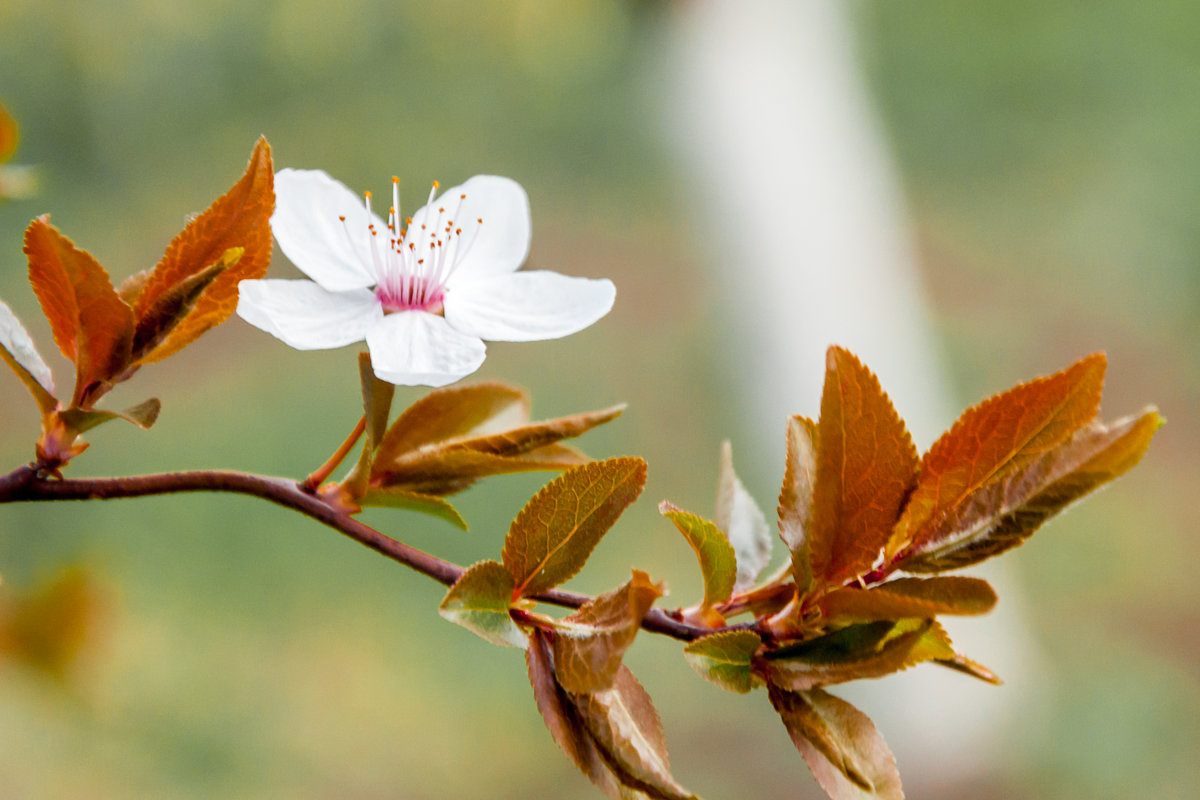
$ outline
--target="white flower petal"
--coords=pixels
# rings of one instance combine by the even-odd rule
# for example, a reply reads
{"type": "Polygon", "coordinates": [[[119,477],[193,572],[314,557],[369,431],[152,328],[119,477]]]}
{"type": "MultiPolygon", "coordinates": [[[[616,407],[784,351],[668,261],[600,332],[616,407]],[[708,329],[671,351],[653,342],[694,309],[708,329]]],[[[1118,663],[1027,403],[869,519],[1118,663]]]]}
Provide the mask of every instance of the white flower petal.
{"type": "Polygon", "coordinates": [[[463,232],[457,236],[461,250],[453,256],[457,265],[449,284],[477,278],[514,272],[523,264],[528,254],[531,238],[531,221],[528,195],[516,181],[500,176],[478,175],[448,190],[430,205],[423,207],[412,217],[414,224],[408,227],[411,234],[423,223],[431,229],[436,227],[440,208],[463,232]]]}
{"type": "Polygon", "coordinates": [[[334,292],[369,287],[375,282],[367,267],[370,258],[368,224],[374,222],[378,231],[385,231],[385,224],[374,214],[368,215],[362,198],[323,171],[283,169],[275,174],[276,207],[270,223],[279,246],[292,263],[324,288],[334,292]],[[344,224],[338,217],[345,217],[344,224]]]}
{"type": "Polygon", "coordinates": [[[364,339],[371,328],[379,323],[383,316],[382,306],[373,293],[365,288],[342,292],[329,292],[311,281],[297,280],[264,279],[240,281],[237,314],[249,323],[274,335],[292,347],[303,350],[336,348],[364,339]]]}
{"type": "Polygon", "coordinates": [[[443,317],[421,311],[406,311],[387,315],[366,336],[376,377],[394,384],[440,386],[451,383],[477,370],[486,357],[486,348],[480,339],[454,330],[443,317]]]}
{"type": "Polygon", "coordinates": [[[571,277],[548,271],[528,271],[499,276],[470,283],[447,291],[444,301],[445,318],[456,330],[488,340],[505,341],[530,341],[562,337],[587,327],[605,315],[612,308],[616,290],[610,280],[571,277]]]}

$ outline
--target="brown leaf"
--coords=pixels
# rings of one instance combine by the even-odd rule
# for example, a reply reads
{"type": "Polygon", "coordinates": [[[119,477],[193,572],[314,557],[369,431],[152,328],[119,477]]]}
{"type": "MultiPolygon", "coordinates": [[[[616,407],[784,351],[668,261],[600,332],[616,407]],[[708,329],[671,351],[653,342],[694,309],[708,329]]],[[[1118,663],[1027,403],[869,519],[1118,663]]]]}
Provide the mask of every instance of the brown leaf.
{"type": "Polygon", "coordinates": [[[952,659],[955,654],[943,629],[932,619],[901,619],[851,625],[814,639],[767,652],[764,657],[768,681],[786,689],[797,691],[855,680],[881,677],[932,659],[952,659]]]}
{"type": "Polygon", "coordinates": [[[652,797],[667,800],[694,800],[695,796],[676,782],[670,772],[669,760],[660,720],[649,696],[627,667],[621,665],[611,688],[591,694],[573,696],[583,723],[622,784],[643,791],[652,797]]]}
{"type": "Polygon", "coordinates": [[[390,471],[379,469],[372,482],[383,488],[402,488],[430,495],[444,495],[456,493],[465,489],[481,478],[499,475],[535,471],[559,471],[586,463],[590,460],[577,450],[560,444],[554,444],[526,453],[506,456],[466,449],[446,448],[432,448],[422,453],[422,458],[406,462],[402,468],[390,471]]]}
{"type": "Polygon", "coordinates": [[[819,605],[822,615],[828,620],[851,621],[859,622],[917,617],[931,618],[939,614],[953,614],[970,615],[986,613],[992,609],[997,599],[995,592],[987,582],[981,579],[965,577],[936,577],[927,579],[915,578],[899,578],[864,590],[856,587],[839,589],[822,596],[819,605]]]}
{"type": "Polygon", "coordinates": [[[406,409],[394,422],[380,442],[376,459],[382,463],[389,463],[424,446],[475,433],[486,434],[528,422],[530,406],[528,394],[520,388],[499,382],[482,382],[473,384],[455,385],[431,391],[406,409]]]}
{"type": "Polygon", "coordinates": [[[274,209],[273,170],[270,147],[264,137],[256,142],[247,170],[233,187],[193,220],[172,240],[160,261],[146,280],[136,278],[127,284],[127,291],[139,322],[146,317],[160,298],[188,279],[221,260],[224,253],[231,248],[242,248],[244,252],[238,262],[214,280],[187,315],[183,317],[164,340],[141,359],[142,363],[154,362],[170,356],[231,315],[236,307],[240,280],[261,278],[268,268],[272,249],[272,237],[269,221],[274,209]]]}
{"type": "Polygon", "coordinates": [[[242,248],[231,248],[215,263],[175,285],[156,299],[137,322],[132,343],[132,360],[137,361],[160,345],[175,328],[193,309],[209,285],[228,269],[235,265],[242,255],[242,248]]]}
{"type": "Polygon", "coordinates": [[[882,800],[903,800],[904,796],[894,756],[868,717],[849,703],[819,689],[801,692],[792,692],[768,684],[771,703],[779,714],[793,742],[804,758],[817,781],[832,800],[860,800],[865,797],[882,800]]]}
{"type": "Polygon", "coordinates": [[[994,685],[1002,685],[1002,681],[987,667],[959,653],[955,653],[952,658],[941,658],[933,659],[932,662],[937,664],[962,673],[994,685]]]}
{"type": "Polygon", "coordinates": [[[1070,439],[972,493],[942,518],[907,557],[895,563],[898,568],[913,572],[937,572],[971,565],[1023,543],[1042,523],[1074,501],[1133,467],[1140,459],[1163,420],[1156,410],[1148,409],[1138,416],[1124,418],[1106,426],[1096,421],[1076,432],[1070,439]]]}
{"type": "Polygon", "coordinates": [[[549,634],[539,629],[533,629],[526,653],[528,673],[538,709],[554,740],[583,774],[610,797],[620,797],[619,783],[605,762],[604,757],[584,725],[572,698],[561,688],[556,680],[549,634]]]}
{"type": "Polygon", "coordinates": [[[938,439],[921,461],[920,478],[888,543],[887,554],[889,562],[904,549],[920,549],[944,534],[943,521],[962,503],[981,488],[1033,463],[1095,417],[1099,407],[1106,361],[1103,352],[1080,360],[1065,370],[1024,384],[991,398],[965,412],[948,432],[938,439]]]}
{"type": "Polygon", "coordinates": [[[32,222],[25,232],[24,248],[29,264],[29,278],[52,329],[55,341],[63,355],[76,364],[77,375],[72,404],[88,406],[103,393],[106,384],[119,375],[129,365],[134,326],[132,311],[117,295],[106,271],[90,254],[77,248],[48,222],[48,215],[43,215],[32,222]]]}
{"type": "Polygon", "coordinates": [[[907,430],[878,381],[849,351],[832,346],[827,353],[827,369],[818,428],[812,526],[809,536],[809,553],[814,576],[826,584],[837,584],[870,570],[891,532],[901,506],[916,479],[917,455],[907,430]]]}
{"type": "Polygon", "coordinates": [[[555,669],[561,686],[573,693],[590,693],[610,688],[625,652],[632,643],[649,608],[663,593],[662,585],[651,582],[647,574],[634,569],[632,579],[620,588],[598,596],[564,619],[555,627],[554,653],[555,669]]]}
{"type": "Polygon", "coordinates": [[[800,416],[794,416],[788,421],[785,472],[778,502],[778,512],[780,536],[791,552],[792,572],[799,591],[804,594],[811,585],[813,576],[808,540],[812,522],[813,489],[816,478],[817,427],[813,420],[800,416]]]}
{"type": "Polygon", "coordinates": [[[628,505],[636,499],[643,489],[646,477],[646,462],[639,458],[613,458],[571,468],[553,480],[528,502],[512,523],[502,550],[503,561],[515,578],[516,586],[514,597],[538,594],[570,578],[580,570],[594,547],[628,505]]]}
{"type": "Polygon", "coordinates": [[[371,476],[373,486],[397,486],[428,494],[448,494],[460,491],[481,477],[529,471],[560,470],[589,461],[585,455],[560,443],[562,439],[573,438],[620,415],[624,405],[528,424],[529,402],[524,391],[499,383],[486,383],[436,390],[408,408],[390,427],[375,455],[371,476]]]}

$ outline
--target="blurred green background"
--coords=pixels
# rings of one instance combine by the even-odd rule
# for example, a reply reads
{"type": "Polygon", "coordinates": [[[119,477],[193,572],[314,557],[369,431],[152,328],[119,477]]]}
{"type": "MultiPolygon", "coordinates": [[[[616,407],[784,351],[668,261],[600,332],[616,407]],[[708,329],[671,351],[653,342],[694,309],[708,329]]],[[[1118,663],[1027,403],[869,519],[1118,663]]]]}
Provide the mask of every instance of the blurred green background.
{"type": "MultiPolygon", "coordinates": [[[[237,179],[259,133],[271,140],[277,165],[324,169],[354,188],[380,190],[397,173],[411,205],[431,179],[454,182],[483,171],[514,176],[530,191],[535,222],[531,266],[616,281],[618,307],[596,327],[561,342],[492,346],[480,375],[528,386],[538,417],[629,401],[625,417],[581,441],[591,455],[643,454],[652,465],[646,495],[609,535],[573,588],[598,592],[625,580],[632,565],[670,583],[673,603],[688,603],[700,587],[689,549],[653,509],[660,498],[709,513],[719,441],[732,437],[742,477],[765,508],[772,508],[780,467],[736,446],[755,421],[737,418],[730,372],[726,326],[676,158],[663,132],[664,44],[689,3],[547,0],[196,2],[8,0],[0,6],[0,99],[23,127],[15,162],[36,165],[42,187],[35,198],[0,204],[0,295],[27,324],[63,385],[70,382],[26,282],[20,233],[41,212],[119,279],[153,264],[173,234],[237,179]]],[[[1155,401],[1170,420],[1140,468],[1056,522],[1014,555],[1047,698],[1009,722],[989,773],[946,797],[1191,798],[1200,750],[1200,514],[1196,511],[1200,329],[1200,6],[1183,2],[1089,6],[1064,2],[898,4],[875,1],[849,5],[863,65],[902,176],[934,322],[961,405],[1102,348],[1111,358],[1104,413],[1110,419],[1155,401]]],[[[96,634],[64,680],[0,660],[0,797],[520,798],[597,796],[555,748],[535,710],[519,653],[496,649],[435,615],[443,589],[308,521],[245,498],[195,497],[0,508],[0,592],[20,596],[75,562],[87,565],[99,595],[96,634]]],[[[165,410],[150,433],[115,424],[97,430],[71,473],[90,476],[218,466],[300,477],[321,462],[358,418],[355,351],[298,353],[236,319],[114,393],[113,404],[160,396],[165,410]]],[[[643,635],[628,660],[660,706],[678,780],[704,797],[817,797],[811,778],[764,699],[728,696],[694,676],[671,643],[643,635]]],[[[508,520],[546,476],[500,478],[461,497],[469,534],[429,518],[369,512],[368,522],[460,564],[497,555],[508,520]]],[[[28,462],[37,433],[37,411],[15,379],[0,380],[0,470],[28,462]]],[[[271,273],[294,272],[280,256],[271,273]]]]}

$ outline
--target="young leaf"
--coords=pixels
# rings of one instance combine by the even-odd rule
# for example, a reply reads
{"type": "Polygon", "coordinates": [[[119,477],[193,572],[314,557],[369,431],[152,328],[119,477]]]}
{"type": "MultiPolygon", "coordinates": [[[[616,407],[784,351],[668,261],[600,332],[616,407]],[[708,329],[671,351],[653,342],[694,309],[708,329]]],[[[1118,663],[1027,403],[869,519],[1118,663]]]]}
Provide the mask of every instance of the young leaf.
{"type": "Polygon", "coordinates": [[[946,667],[997,686],[1003,683],[991,670],[959,653],[955,653],[952,658],[942,658],[932,659],[933,663],[946,667]]]}
{"type": "MultiPolygon", "coordinates": [[[[686,539],[696,553],[699,560],[704,584],[704,598],[701,611],[706,611],[718,604],[731,598],[737,574],[737,565],[734,549],[723,533],[711,522],[684,511],[667,501],[659,503],[659,513],[671,520],[686,539]]],[[[718,626],[722,622],[718,614],[714,621],[718,626]]]]}
{"type": "Polygon", "coordinates": [[[53,412],[58,404],[54,394],[55,389],[50,369],[38,352],[29,334],[7,304],[0,301],[0,357],[13,371],[33,396],[44,416],[53,412]]]}
{"type": "Polygon", "coordinates": [[[893,755],[868,717],[849,703],[819,689],[801,692],[792,692],[768,684],[771,703],[780,715],[791,739],[804,758],[818,783],[832,800],[903,800],[904,795],[893,755]]]}
{"type": "Polygon", "coordinates": [[[229,248],[217,262],[182,281],[159,296],[136,323],[132,346],[132,361],[137,361],[160,345],[175,328],[194,308],[199,299],[214,280],[237,263],[243,252],[243,248],[229,248]]]}
{"type": "Polygon", "coordinates": [[[905,619],[852,625],[811,640],[765,653],[768,681],[785,689],[797,691],[854,680],[881,677],[932,659],[953,659],[955,654],[943,629],[932,619],[905,619]]]}
{"type": "Polygon", "coordinates": [[[585,464],[590,460],[578,451],[560,444],[553,444],[532,451],[511,456],[446,447],[423,448],[414,459],[407,460],[400,467],[384,468],[376,458],[371,484],[384,488],[400,488],[431,495],[447,495],[462,491],[479,479],[497,475],[536,471],[561,471],[569,467],[585,464]]]}
{"type": "Polygon", "coordinates": [[[380,441],[377,458],[382,463],[389,463],[423,446],[476,432],[490,433],[526,423],[529,419],[530,401],[527,393],[523,389],[498,382],[482,382],[473,384],[455,385],[431,391],[402,412],[380,441]],[[492,429],[497,424],[503,427],[492,429]]]}
{"type": "Polygon", "coordinates": [[[594,547],[628,505],[636,499],[643,489],[646,477],[646,463],[642,459],[625,457],[593,462],[569,469],[548,484],[528,502],[512,523],[502,550],[503,561],[515,578],[514,597],[536,595],[574,576],[582,567],[594,547]]]}
{"type": "Polygon", "coordinates": [[[676,782],[670,773],[669,760],[660,720],[649,695],[623,664],[619,669],[611,687],[597,693],[573,696],[583,724],[605,756],[606,761],[622,784],[663,800],[695,800],[695,796],[676,782]]]}
{"type": "Polygon", "coordinates": [[[919,480],[889,540],[886,554],[889,562],[904,549],[918,550],[944,534],[938,523],[981,488],[1029,466],[1094,418],[1099,407],[1106,361],[1103,352],[1082,359],[1061,372],[1025,383],[991,398],[965,412],[946,434],[939,438],[922,459],[919,480]]]}
{"type": "Polygon", "coordinates": [[[76,364],[77,376],[72,406],[88,405],[104,391],[95,388],[115,378],[129,365],[134,326],[132,311],[117,295],[106,271],[90,254],[77,248],[48,222],[48,215],[43,215],[32,222],[25,232],[24,248],[29,264],[29,278],[52,329],[55,341],[63,355],[76,364]]]}
{"type": "Polygon", "coordinates": [[[827,352],[827,368],[818,428],[812,526],[809,536],[809,552],[814,576],[826,584],[838,584],[870,569],[889,536],[903,502],[916,479],[917,455],[907,430],[876,378],[851,352],[833,346],[827,352]]]}
{"type": "Polygon", "coordinates": [[[420,512],[440,518],[464,531],[468,530],[467,522],[455,508],[443,498],[395,488],[385,488],[381,489],[369,489],[366,494],[357,501],[360,506],[388,507],[420,512]]]}
{"type": "Polygon", "coordinates": [[[526,657],[529,678],[539,712],[556,743],[584,775],[609,796],[619,798],[622,794],[620,784],[606,763],[604,756],[585,727],[573,700],[559,685],[556,680],[549,634],[535,628],[530,637],[526,657]]]}
{"type": "Polygon", "coordinates": [[[634,569],[632,579],[622,587],[597,597],[566,618],[555,628],[554,653],[555,669],[559,684],[571,693],[590,693],[609,688],[614,680],[624,654],[633,641],[645,615],[655,600],[663,595],[662,585],[652,583],[646,573],[634,569]]]}
{"type": "Polygon", "coordinates": [[[799,593],[804,594],[812,584],[813,573],[809,551],[809,534],[812,524],[813,489],[816,478],[817,427],[811,420],[801,416],[794,416],[788,420],[785,472],[778,502],[778,512],[780,536],[791,552],[792,571],[799,593]]]}
{"type": "Polygon", "coordinates": [[[903,578],[889,581],[868,589],[842,588],[829,593],[822,597],[819,604],[823,617],[829,620],[864,622],[882,620],[892,620],[908,617],[933,617],[939,614],[977,615],[990,611],[998,599],[991,586],[984,580],[970,577],[935,577],[926,579],[916,578],[903,578]]]}
{"type": "Polygon", "coordinates": [[[737,576],[733,589],[737,591],[751,587],[769,561],[771,553],[771,540],[770,529],[760,508],[738,478],[733,468],[731,444],[727,440],[722,443],[714,523],[725,535],[733,547],[737,565],[737,576]]]}
{"type": "MultiPolygon", "coordinates": [[[[349,474],[340,484],[347,499],[359,500],[368,493],[373,463],[377,447],[385,433],[395,389],[394,385],[376,377],[369,352],[359,352],[358,359],[364,415],[360,423],[364,437],[359,459],[349,474]]],[[[413,495],[424,496],[414,492],[408,492],[409,498],[399,495],[384,499],[403,503],[413,495]]],[[[418,509],[437,513],[440,509],[436,505],[420,504],[426,507],[418,509]]],[[[339,449],[332,458],[337,459],[345,450],[339,449]]],[[[393,505],[393,502],[384,502],[379,505],[393,505]]],[[[337,465],[333,465],[327,469],[331,472],[337,465]]],[[[449,503],[441,503],[448,508],[449,503]]],[[[325,472],[324,467],[318,474],[325,472]]]]}
{"type": "Polygon", "coordinates": [[[149,429],[155,422],[161,409],[161,402],[156,398],[151,398],[135,406],[119,412],[92,409],[70,408],[59,412],[59,416],[75,433],[82,433],[100,424],[117,419],[122,419],[144,429],[149,429]]]}
{"type": "Polygon", "coordinates": [[[896,566],[912,572],[938,572],[970,565],[1023,543],[1044,521],[1090,491],[1124,473],[1139,461],[1163,420],[1156,410],[1148,409],[1138,416],[1121,419],[1108,426],[1095,422],[1078,431],[1067,441],[973,493],[948,514],[907,558],[897,562],[896,566]]]}
{"type": "Polygon", "coordinates": [[[763,683],[752,669],[753,658],[763,642],[754,631],[736,630],[711,634],[692,641],[684,649],[684,655],[689,664],[702,676],[713,683],[727,690],[745,694],[763,683]]]}
{"type": "Polygon", "coordinates": [[[523,423],[528,413],[526,397],[501,384],[485,384],[476,392],[441,390],[431,393],[434,401],[421,400],[398,418],[382,441],[373,466],[371,482],[378,486],[400,486],[430,494],[447,494],[460,491],[482,476],[541,470],[558,470],[588,462],[586,456],[560,443],[562,439],[575,437],[600,424],[610,421],[623,412],[624,405],[511,428],[514,419],[523,423]],[[447,434],[470,425],[465,432],[448,438],[417,443],[429,436],[447,434]],[[456,399],[464,400],[468,407],[456,413],[449,408],[456,399]],[[401,449],[414,444],[415,449],[401,449]]]}
{"type": "Polygon", "coordinates": [[[256,144],[246,171],[233,187],[193,220],[172,240],[160,261],[147,278],[137,277],[124,288],[139,322],[147,317],[160,298],[211,265],[218,263],[230,248],[243,248],[243,253],[236,263],[219,275],[160,343],[141,358],[142,363],[156,362],[171,355],[189,344],[210,328],[224,321],[235,310],[240,280],[262,278],[269,264],[273,242],[269,222],[274,209],[273,172],[270,148],[265,139],[261,137],[256,144]]]}
{"type": "Polygon", "coordinates": [[[484,561],[471,566],[452,586],[439,607],[439,612],[442,617],[466,628],[494,644],[524,648],[528,643],[528,637],[513,620],[509,612],[513,586],[512,574],[501,564],[494,561],[484,561]]]}

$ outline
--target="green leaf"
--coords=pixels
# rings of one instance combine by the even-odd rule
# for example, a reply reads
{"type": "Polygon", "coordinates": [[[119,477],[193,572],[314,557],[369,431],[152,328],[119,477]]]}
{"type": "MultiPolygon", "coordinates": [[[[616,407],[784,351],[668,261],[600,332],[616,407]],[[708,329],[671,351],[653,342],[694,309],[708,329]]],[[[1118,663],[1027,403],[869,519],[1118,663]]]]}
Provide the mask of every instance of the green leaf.
{"type": "Polygon", "coordinates": [[[813,576],[809,547],[809,537],[812,524],[813,489],[816,478],[817,427],[813,420],[800,416],[794,416],[788,420],[786,439],[786,465],[778,503],[779,534],[791,553],[792,571],[799,593],[803,595],[812,586],[813,576]]]}
{"type": "Polygon", "coordinates": [[[439,612],[442,617],[471,631],[494,644],[526,648],[529,638],[513,620],[509,612],[513,586],[512,574],[501,564],[494,561],[484,561],[471,566],[452,586],[439,607],[439,612]]]}
{"type": "Polygon", "coordinates": [[[451,504],[440,497],[392,488],[368,490],[366,495],[359,499],[358,503],[363,506],[398,508],[428,514],[444,520],[464,531],[468,530],[467,522],[451,504]]]}
{"type": "Polygon", "coordinates": [[[824,617],[829,620],[865,622],[879,620],[892,620],[908,617],[933,617],[939,614],[973,615],[986,613],[994,607],[997,597],[991,586],[982,579],[963,577],[935,577],[926,579],[918,578],[900,578],[866,589],[854,587],[835,590],[821,598],[819,606],[824,617]]]}
{"type": "Polygon", "coordinates": [[[761,638],[753,631],[737,630],[717,633],[702,637],[691,642],[684,648],[685,659],[702,677],[727,690],[739,693],[747,693],[763,683],[752,669],[753,657],[762,644],[761,638]]]}
{"type": "Polygon", "coordinates": [[[852,625],[814,639],[765,653],[768,681],[786,689],[797,691],[854,680],[879,677],[899,671],[924,661],[936,659],[953,659],[955,654],[945,633],[933,619],[906,619],[852,625]]]}
{"type": "Polygon", "coordinates": [[[868,717],[849,703],[819,689],[801,692],[788,691],[773,685],[768,685],[771,703],[779,714],[791,739],[804,758],[818,783],[832,800],[903,800],[904,796],[894,756],[868,717]]]}
{"type": "Polygon", "coordinates": [[[943,518],[908,556],[896,562],[896,567],[912,572],[938,572],[974,564],[1023,543],[1042,523],[1082,496],[1124,473],[1139,461],[1164,419],[1151,407],[1138,416],[1124,418],[1106,426],[1094,421],[1060,444],[1026,461],[1022,468],[1009,470],[1006,476],[975,491],[943,518]]]}
{"type": "Polygon", "coordinates": [[[731,598],[737,574],[736,556],[732,545],[714,523],[684,511],[666,501],[662,501],[659,506],[660,513],[672,521],[697,554],[702,572],[705,593],[702,608],[706,610],[731,598]]]}
{"type": "Polygon", "coordinates": [[[44,416],[50,414],[57,408],[58,402],[54,395],[55,388],[51,371],[38,352],[29,334],[8,305],[0,301],[0,357],[13,371],[33,396],[44,416]]]}
{"type": "Polygon", "coordinates": [[[570,692],[585,693],[600,691],[611,686],[624,654],[633,641],[645,615],[655,600],[662,596],[663,586],[651,582],[647,574],[634,569],[632,579],[622,587],[596,597],[556,625],[554,642],[555,668],[560,685],[570,692]]]}
{"type": "Polygon", "coordinates": [[[161,402],[156,398],[151,398],[135,406],[118,412],[73,407],[59,413],[60,418],[75,432],[80,433],[112,420],[121,419],[132,423],[144,429],[149,429],[155,422],[161,408],[161,402]]]}
{"type": "Polygon", "coordinates": [[[515,578],[514,597],[536,595],[572,577],[580,570],[595,546],[620,515],[641,494],[646,478],[646,463],[642,459],[624,457],[589,463],[569,469],[548,484],[526,504],[511,525],[502,550],[503,561],[515,578]]]}
{"type": "MultiPolygon", "coordinates": [[[[358,461],[341,484],[348,497],[358,499],[369,493],[369,488],[373,462],[380,440],[385,434],[395,388],[392,384],[377,378],[368,352],[359,352],[358,359],[361,392],[363,401],[364,416],[362,421],[364,436],[363,444],[358,461]]],[[[433,504],[422,503],[415,508],[440,515],[446,509],[433,504]]],[[[407,492],[408,497],[423,497],[425,493],[407,492]]],[[[375,505],[395,505],[390,502],[382,502],[375,505]]]]}
{"type": "Polygon", "coordinates": [[[770,559],[772,543],[770,529],[762,511],[739,479],[733,467],[731,445],[727,440],[722,443],[714,524],[726,535],[736,556],[737,576],[733,589],[737,591],[752,587],[770,559]]]}

